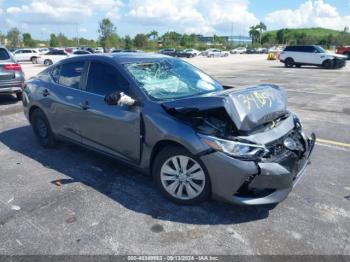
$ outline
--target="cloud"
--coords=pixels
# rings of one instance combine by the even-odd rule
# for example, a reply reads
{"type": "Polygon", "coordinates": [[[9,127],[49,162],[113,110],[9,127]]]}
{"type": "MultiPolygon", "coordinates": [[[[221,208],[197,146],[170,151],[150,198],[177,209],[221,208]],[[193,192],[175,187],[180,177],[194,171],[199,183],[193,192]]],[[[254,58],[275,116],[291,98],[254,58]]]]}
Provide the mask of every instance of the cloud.
{"type": "Polygon", "coordinates": [[[130,10],[126,17],[134,23],[146,23],[151,26],[161,26],[169,28],[176,28],[186,32],[205,33],[212,33],[216,31],[230,31],[232,22],[237,27],[246,29],[253,24],[259,22],[253,13],[248,11],[249,1],[245,0],[218,0],[214,1],[210,0],[164,0],[160,1],[154,0],[130,0],[130,10]]]}
{"type": "Polygon", "coordinates": [[[276,27],[292,27],[296,28],[301,27],[323,27],[335,29],[340,30],[346,26],[350,24],[350,15],[344,16],[340,15],[335,7],[327,3],[323,0],[308,0],[300,5],[297,9],[287,9],[279,10],[269,13],[266,17],[266,22],[276,27]]]}
{"type": "Polygon", "coordinates": [[[123,3],[119,0],[73,0],[75,1],[67,0],[33,0],[28,5],[14,6],[6,9],[6,14],[13,15],[19,21],[29,24],[75,24],[83,22],[97,12],[106,12],[113,13],[115,17],[123,3]]]}

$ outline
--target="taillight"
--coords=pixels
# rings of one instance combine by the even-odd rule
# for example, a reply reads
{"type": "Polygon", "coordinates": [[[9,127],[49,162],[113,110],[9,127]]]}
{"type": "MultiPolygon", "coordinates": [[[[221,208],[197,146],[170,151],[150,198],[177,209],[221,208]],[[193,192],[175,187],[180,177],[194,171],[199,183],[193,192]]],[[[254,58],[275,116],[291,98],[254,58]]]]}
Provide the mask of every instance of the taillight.
{"type": "Polygon", "coordinates": [[[3,67],[4,70],[13,71],[20,71],[22,70],[20,65],[18,64],[5,64],[3,67]]]}

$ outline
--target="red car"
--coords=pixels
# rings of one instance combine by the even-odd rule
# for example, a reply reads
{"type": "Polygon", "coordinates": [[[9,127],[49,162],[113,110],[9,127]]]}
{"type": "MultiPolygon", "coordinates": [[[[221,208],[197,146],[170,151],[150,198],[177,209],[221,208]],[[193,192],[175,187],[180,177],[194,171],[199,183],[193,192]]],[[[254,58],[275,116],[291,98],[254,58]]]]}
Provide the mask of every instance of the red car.
{"type": "Polygon", "coordinates": [[[349,60],[350,58],[350,46],[346,46],[342,47],[338,47],[337,50],[337,54],[339,54],[344,55],[348,57],[349,60]]]}

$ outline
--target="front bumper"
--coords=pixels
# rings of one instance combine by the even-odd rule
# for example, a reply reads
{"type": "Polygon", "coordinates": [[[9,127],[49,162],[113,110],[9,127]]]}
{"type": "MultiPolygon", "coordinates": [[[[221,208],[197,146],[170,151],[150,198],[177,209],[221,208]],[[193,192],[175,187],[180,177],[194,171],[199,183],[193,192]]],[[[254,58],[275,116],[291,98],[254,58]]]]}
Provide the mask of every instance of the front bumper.
{"type": "Polygon", "coordinates": [[[293,187],[300,181],[309,162],[316,141],[316,137],[313,133],[310,137],[303,136],[305,143],[305,150],[302,157],[298,158],[288,156],[271,162],[267,161],[258,162],[238,160],[218,152],[200,157],[205,164],[211,180],[213,198],[236,204],[247,205],[258,205],[278,203],[286,199],[293,187]]]}

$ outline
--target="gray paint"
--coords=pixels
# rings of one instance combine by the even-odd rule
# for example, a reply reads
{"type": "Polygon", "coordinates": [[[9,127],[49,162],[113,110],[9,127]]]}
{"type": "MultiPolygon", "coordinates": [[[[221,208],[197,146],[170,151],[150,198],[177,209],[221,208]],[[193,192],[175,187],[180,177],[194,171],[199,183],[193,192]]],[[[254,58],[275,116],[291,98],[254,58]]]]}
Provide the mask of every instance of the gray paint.
{"type": "MultiPolygon", "coordinates": [[[[292,182],[288,184],[286,189],[276,191],[263,199],[245,198],[234,196],[237,191],[250,176],[255,175],[260,177],[255,184],[265,183],[261,170],[265,170],[263,163],[236,159],[219,152],[209,151],[209,147],[200,139],[195,129],[168,113],[165,109],[174,108],[179,109],[189,107],[198,108],[202,110],[224,107],[231,117],[233,122],[238,125],[242,124],[243,130],[255,127],[271,116],[286,110],[286,98],[284,92],[274,86],[262,86],[249,89],[249,93],[255,90],[270,89],[277,97],[277,102],[270,110],[258,115],[241,111],[235,106],[237,101],[233,101],[243,92],[228,91],[162,103],[153,101],[149,99],[134,80],[124,69],[121,64],[131,62],[147,62],[174,58],[160,55],[138,54],[117,54],[113,55],[92,55],[71,58],[61,61],[60,64],[75,61],[97,61],[108,63],[113,66],[128,80],[132,97],[138,101],[138,105],[129,107],[111,106],[105,104],[104,97],[85,92],[86,75],[82,78],[81,90],[76,90],[51,83],[46,83],[38,77],[34,78],[27,82],[24,99],[24,111],[28,119],[30,110],[33,106],[40,107],[47,116],[56,136],[67,139],[129,163],[146,172],[150,171],[152,152],[155,146],[164,141],[180,144],[193,154],[199,156],[208,172],[211,182],[213,197],[233,203],[248,204],[260,204],[281,202],[287,196],[293,186],[292,182]],[[79,104],[85,101],[89,102],[90,109],[83,110],[79,104]],[[44,98],[43,93],[46,88],[50,94],[44,98]],[[240,115],[239,120],[232,112],[240,115]],[[264,182],[259,182],[260,178],[264,182]]],[[[261,144],[273,141],[287,134],[295,127],[292,117],[289,117],[274,129],[244,136],[245,139],[261,144]]],[[[269,166],[276,175],[283,176],[285,172],[273,163],[269,166]]]]}

